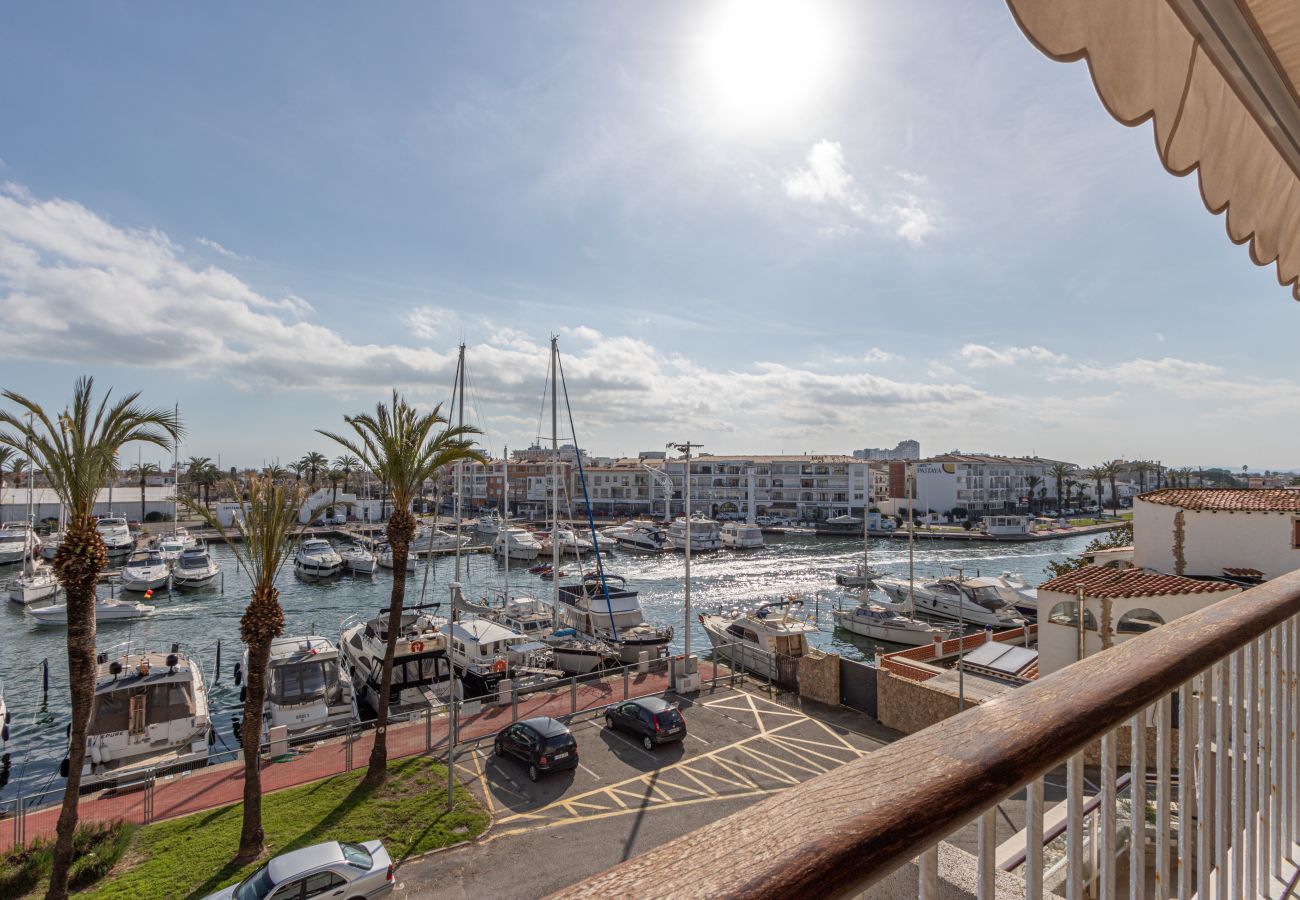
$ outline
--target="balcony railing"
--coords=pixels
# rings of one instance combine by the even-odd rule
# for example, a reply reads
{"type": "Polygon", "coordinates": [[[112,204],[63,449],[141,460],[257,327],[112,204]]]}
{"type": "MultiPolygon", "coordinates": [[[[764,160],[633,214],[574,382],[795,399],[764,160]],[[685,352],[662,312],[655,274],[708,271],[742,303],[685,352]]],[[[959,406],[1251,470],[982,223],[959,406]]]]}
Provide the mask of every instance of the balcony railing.
{"type": "Polygon", "coordinates": [[[570,897],[637,896],[854,897],[888,876],[915,879],[917,897],[938,897],[938,844],[976,822],[978,851],[972,862],[979,898],[993,898],[998,884],[995,831],[997,805],[1024,790],[1027,823],[1022,873],[1027,898],[1044,894],[1044,775],[1064,766],[1066,797],[1062,895],[1075,900],[1089,897],[1282,897],[1296,880],[1300,830],[1300,758],[1295,735],[1300,716],[1300,572],[1295,572],[1169,623],[910,736],[648,852],[560,893],[570,897]],[[1099,760],[1100,802],[1085,814],[1084,758],[1099,760]],[[1122,748],[1129,750],[1128,783],[1135,797],[1121,806],[1118,758],[1122,748]],[[913,862],[917,874],[894,873],[913,862]]]}

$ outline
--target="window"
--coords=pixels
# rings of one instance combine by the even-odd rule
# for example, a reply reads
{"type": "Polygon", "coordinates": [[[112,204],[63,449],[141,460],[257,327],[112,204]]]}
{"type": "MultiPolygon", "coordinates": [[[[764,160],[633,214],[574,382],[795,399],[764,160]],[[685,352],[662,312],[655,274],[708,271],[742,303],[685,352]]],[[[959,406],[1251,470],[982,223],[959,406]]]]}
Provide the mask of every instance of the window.
{"type": "Polygon", "coordinates": [[[274,666],[271,670],[271,687],[269,695],[272,702],[280,704],[294,704],[311,702],[323,698],[330,683],[337,682],[337,668],[334,662],[315,661],[288,665],[274,666]]]}
{"type": "Polygon", "coordinates": [[[272,894],[270,900],[287,900],[300,897],[303,884],[303,880],[296,880],[282,886],[272,894]]]}
{"type": "Polygon", "coordinates": [[[1154,611],[1144,608],[1138,608],[1132,610],[1121,617],[1117,626],[1117,632],[1121,634],[1140,634],[1164,624],[1163,618],[1154,611]]]}
{"type": "Polygon", "coordinates": [[[340,842],[340,847],[346,861],[350,865],[367,870],[373,865],[373,859],[369,851],[364,847],[358,844],[345,842],[340,842]]]}
{"type": "Polygon", "coordinates": [[[328,892],[347,884],[346,880],[332,872],[321,872],[308,877],[305,881],[303,897],[308,898],[320,896],[328,892]]]}
{"type": "MultiPolygon", "coordinates": [[[[1060,602],[1053,607],[1049,616],[1049,621],[1053,624],[1078,628],[1078,600],[1060,602]]],[[[1084,615],[1084,629],[1090,631],[1098,631],[1097,623],[1092,611],[1085,608],[1084,615]]]]}

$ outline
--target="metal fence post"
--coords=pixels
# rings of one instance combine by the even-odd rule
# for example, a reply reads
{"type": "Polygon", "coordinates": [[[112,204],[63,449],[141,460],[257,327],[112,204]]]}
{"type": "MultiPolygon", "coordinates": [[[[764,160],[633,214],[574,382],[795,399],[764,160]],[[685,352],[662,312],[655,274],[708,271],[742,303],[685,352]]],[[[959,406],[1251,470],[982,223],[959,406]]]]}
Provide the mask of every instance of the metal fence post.
{"type": "MultiPolygon", "coordinates": [[[[425,729],[426,753],[432,749],[431,732],[431,710],[427,709],[424,711],[425,729]]],[[[454,708],[452,713],[454,717],[454,708]]],[[[453,704],[455,702],[453,697],[453,704]]]]}
{"type": "Polygon", "coordinates": [[[511,696],[512,716],[512,723],[517,721],[518,713],[518,688],[513,686],[512,686],[511,696]]]}
{"type": "Polygon", "coordinates": [[[345,772],[350,772],[352,768],[353,745],[352,738],[352,722],[346,723],[345,742],[345,772]]]}
{"type": "Polygon", "coordinates": [[[576,713],[576,684],[577,676],[571,676],[570,681],[571,715],[576,713]]]}
{"type": "Polygon", "coordinates": [[[623,699],[628,700],[630,688],[629,685],[629,670],[627,666],[623,666],[623,699]]]}

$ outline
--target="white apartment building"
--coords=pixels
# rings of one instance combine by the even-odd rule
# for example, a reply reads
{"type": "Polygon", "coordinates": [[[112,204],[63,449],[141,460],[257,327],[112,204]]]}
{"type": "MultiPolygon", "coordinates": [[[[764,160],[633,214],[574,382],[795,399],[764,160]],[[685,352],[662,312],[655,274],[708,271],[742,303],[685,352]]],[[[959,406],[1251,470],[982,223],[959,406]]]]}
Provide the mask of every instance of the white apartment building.
{"type": "MultiPolygon", "coordinates": [[[[1037,458],[1024,458],[983,455],[945,454],[920,461],[911,467],[915,473],[914,506],[920,515],[930,511],[943,516],[955,509],[965,509],[972,518],[992,513],[1012,512],[1026,505],[1031,491],[1028,479],[1035,476],[1040,480],[1034,492],[1046,488],[1050,496],[1055,494],[1055,482],[1048,472],[1057,461],[1037,458]]],[[[901,479],[895,479],[891,491],[895,512],[907,507],[905,487],[901,479]]],[[[1084,480],[1076,474],[1075,480],[1084,480]]]]}

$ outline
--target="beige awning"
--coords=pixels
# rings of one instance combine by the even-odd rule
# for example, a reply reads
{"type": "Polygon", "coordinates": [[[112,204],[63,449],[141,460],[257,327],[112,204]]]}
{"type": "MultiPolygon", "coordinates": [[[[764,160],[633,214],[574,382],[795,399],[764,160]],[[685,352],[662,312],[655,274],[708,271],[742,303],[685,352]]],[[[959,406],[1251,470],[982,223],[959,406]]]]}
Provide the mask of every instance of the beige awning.
{"type": "Polygon", "coordinates": [[[1130,127],[1153,118],[1157,149],[1167,170],[1181,176],[1197,170],[1203,202],[1212,213],[1226,212],[1226,228],[1234,243],[1250,242],[1251,257],[1259,266],[1276,263],[1278,278],[1300,301],[1300,0],[1007,0],[1023,32],[1046,54],[1057,61],[1087,60],[1096,90],[1109,113],[1130,127]]]}

